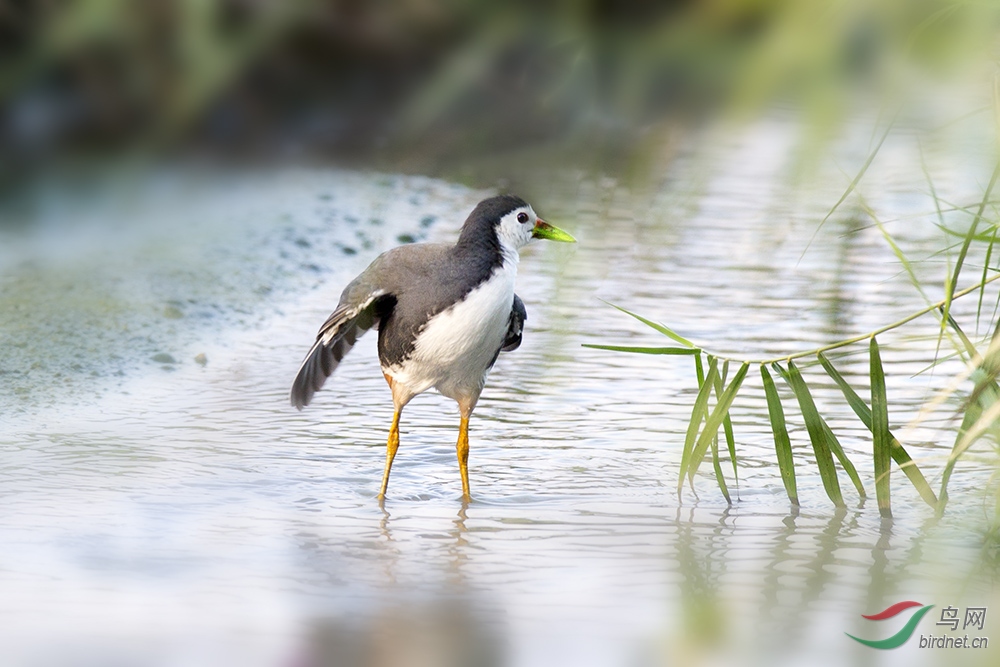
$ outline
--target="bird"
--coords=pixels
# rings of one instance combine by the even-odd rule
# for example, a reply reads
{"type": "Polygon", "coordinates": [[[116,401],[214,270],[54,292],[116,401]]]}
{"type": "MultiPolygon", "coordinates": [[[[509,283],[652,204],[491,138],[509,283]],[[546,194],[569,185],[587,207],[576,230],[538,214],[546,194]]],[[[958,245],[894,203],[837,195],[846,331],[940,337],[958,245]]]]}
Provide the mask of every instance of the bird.
{"type": "Polygon", "coordinates": [[[320,328],[292,383],[290,403],[299,410],[308,405],[361,335],[374,327],[378,332],[378,356],[382,372],[391,392],[394,411],[387,441],[385,465],[378,500],[385,501],[392,464],[399,446],[399,426],[403,408],[416,396],[432,388],[457,403],[461,417],[456,447],[464,501],[471,499],[468,475],[469,423],[489,373],[500,353],[515,350],[521,343],[527,313],[523,302],[514,292],[520,249],[536,239],[576,242],[570,234],[540,219],[526,200],[507,193],[483,199],[466,218],[455,243],[419,243],[400,246],[382,253],[342,291],[338,305],[320,328]]]}

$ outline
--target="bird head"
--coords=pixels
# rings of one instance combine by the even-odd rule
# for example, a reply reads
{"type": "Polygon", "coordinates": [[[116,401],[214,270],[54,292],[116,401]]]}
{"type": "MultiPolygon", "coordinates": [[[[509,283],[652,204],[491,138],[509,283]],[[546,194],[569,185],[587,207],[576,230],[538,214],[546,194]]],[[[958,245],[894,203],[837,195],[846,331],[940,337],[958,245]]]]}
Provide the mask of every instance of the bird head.
{"type": "Polygon", "coordinates": [[[517,250],[538,238],[562,242],[576,242],[571,235],[539,218],[530,205],[520,198],[510,195],[503,195],[482,201],[476,210],[492,211],[495,222],[495,234],[503,247],[517,250]]]}

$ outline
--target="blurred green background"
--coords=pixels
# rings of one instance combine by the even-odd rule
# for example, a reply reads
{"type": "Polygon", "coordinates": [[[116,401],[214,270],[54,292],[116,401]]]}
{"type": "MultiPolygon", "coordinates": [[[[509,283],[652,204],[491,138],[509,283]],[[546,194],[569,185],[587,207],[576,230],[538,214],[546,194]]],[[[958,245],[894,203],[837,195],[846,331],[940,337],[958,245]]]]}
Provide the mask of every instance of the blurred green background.
{"type": "Polygon", "coordinates": [[[913,96],[942,96],[940,86],[991,80],[997,50],[1000,9],[996,3],[931,0],[746,0],[668,1],[553,0],[540,2],[304,0],[0,0],[0,174],[7,183],[58,161],[128,156],[157,157],[181,153],[238,161],[341,162],[419,173],[451,173],[484,162],[531,158],[638,168],[651,147],[669,144],[671,134],[719,115],[746,118],[779,105],[793,108],[807,118],[806,146],[819,142],[855,111],[890,113],[920,108],[913,96]]]}

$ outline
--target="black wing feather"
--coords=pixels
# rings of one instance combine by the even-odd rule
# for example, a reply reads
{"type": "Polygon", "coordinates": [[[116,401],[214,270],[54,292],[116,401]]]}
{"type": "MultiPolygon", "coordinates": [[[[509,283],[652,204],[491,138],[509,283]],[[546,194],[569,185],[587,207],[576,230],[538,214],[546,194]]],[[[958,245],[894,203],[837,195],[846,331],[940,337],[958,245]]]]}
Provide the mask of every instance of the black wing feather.
{"type": "Polygon", "coordinates": [[[318,332],[316,341],[307,354],[300,367],[293,383],[290,394],[291,404],[300,410],[310,403],[314,394],[319,390],[360,336],[378,322],[375,313],[377,299],[381,296],[381,292],[372,292],[362,303],[343,303],[332,313],[318,332]]]}
{"type": "Polygon", "coordinates": [[[507,332],[501,350],[505,352],[512,351],[518,348],[522,342],[523,325],[527,318],[526,309],[521,299],[515,294],[509,319],[507,332]]]}

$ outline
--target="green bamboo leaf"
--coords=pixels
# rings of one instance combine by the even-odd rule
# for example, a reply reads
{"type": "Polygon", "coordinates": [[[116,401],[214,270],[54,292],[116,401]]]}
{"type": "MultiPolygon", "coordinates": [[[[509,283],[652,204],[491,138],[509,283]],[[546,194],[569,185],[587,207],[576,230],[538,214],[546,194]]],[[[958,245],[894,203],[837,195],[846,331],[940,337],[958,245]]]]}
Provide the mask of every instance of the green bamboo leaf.
{"type": "MultiPolygon", "coordinates": [[[[906,450],[890,432],[889,436],[891,456],[926,503],[932,507],[938,507],[938,499],[915,462],[911,458],[906,450]]],[[[840,388],[850,406],[862,422],[870,431],[873,427],[873,423],[871,411],[867,405],[847,382],[832,364],[825,355],[819,352],[818,357],[824,369],[840,388]]]]}
{"type": "Polygon", "coordinates": [[[820,418],[824,431],[831,450],[845,471],[855,487],[861,499],[868,498],[860,477],[854,465],[847,456],[838,439],[821,415],[820,418]]]}
{"type": "MultiPolygon", "coordinates": [[[[854,465],[844,451],[838,439],[823,417],[816,410],[816,417],[823,436],[824,441],[830,452],[835,456],[855,487],[861,499],[865,499],[867,495],[860,477],[854,465]]],[[[788,382],[789,376],[783,372],[784,379],[788,382]]],[[[808,388],[803,381],[803,385],[808,393],[808,388]]],[[[808,394],[810,402],[812,394],[808,394]]]]}
{"type": "Polygon", "coordinates": [[[739,483],[737,461],[736,452],[735,437],[730,414],[727,411],[723,423],[723,428],[730,457],[731,465],[733,469],[734,481],[736,488],[737,498],[739,498],[739,483]]]}
{"type": "Polygon", "coordinates": [[[630,316],[681,344],[687,347],[694,348],[694,344],[688,340],[682,337],[664,325],[654,322],[645,318],[622,307],[612,303],[605,301],[603,302],[630,316]]]}
{"type": "MultiPolygon", "coordinates": [[[[727,412],[723,421],[723,428],[734,476],[734,482],[736,486],[737,498],[739,493],[739,483],[737,462],[735,442],[735,438],[730,414],[727,412]]],[[[724,364],[721,378],[716,381],[715,389],[717,396],[721,396],[723,392],[723,388],[728,372],[729,361],[727,360],[724,364]]]]}
{"type": "Polygon", "coordinates": [[[855,413],[869,430],[872,428],[872,420],[870,408],[867,405],[847,382],[822,352],[819,352],[817,356],[827,374],[832,378],[839,387],[844,395],[848,403],[855,413]]]}
{"type": "MultiPolygon", "coordinates": [[[[717,436],[712,439],[711,446],[713,469],[720,491],[727,501],[727,504],[732,504],[728,489],[722,470],[719,456],[718,445],[718,438],[717,436]]],[[[713,385],[713,389],[717,398],[722,392],[719,385],[723,385],[728,374],[729,364],[729,360],[724,360],[720,373],[716,375],[713,385]]],[[[708,407],[706,406],[705,420],[709,417],[708,407]]],[[[709,361],[714,357],[709,354],[709,361]]]]}
{"type": "Polygon", "coordinates": [[[689,465],[687,471],[689,480],[693,485],[693,480],[699,466],[705,455],[713,437],[717,436],[718,430],[734,400],[749,368],[749,363],[743,363],[735,375],[732,381],[719,398],[713,410],[706,420],[705,426],[698,438],[692,451],[689,465]]]}
{"type": "Polygon", "coordinates": [[[719,455],[718,438],[717,436],[712,439],[711,447],[713,463],[713,467],[717,483],[721,492],[729,505],[733,504],[723,475],[719,455]]]}
{"type": "Polygon", "coordinates": [[[795,472],[790,440],[785,421],[783,409],[774,383],[765,365],[761,364],[760,368],[768,407],[770,420],[775,442],[775,451],[783,484],[790,501],[795,506],[799,505],[796,486],[795,472]]]}
{"type": "Polygon", "coordinates": [[[595,349],[632,353],[656,355],[697,355],[701,350],[697,348],[675,347],[647,347],[621,346],[597,344],[582,344],[583,347],[595,349]]]}
{"type": "Polygon", "coordinates": [[[890,483],[891,437],[889,429],[888,407],[884,373],[878,343],[873,335],[870,345],[871,408],[872,418],[873,450],[876,492],[880,515],[891,518],[890,483]]]}
{"type": "Polygon", "coordinates": [[[827,436],[828,430],[820,416],[808,388],[795,364],[789,360],[787,373],[777,363],[773,366],[787,381],[798,401],[814,452],[819,472],[825,489],[832,502],[838,507],[844,507],[842,495],[833,459],[830,443],[827,436]]]}
{"type": "Polygon", "coordinates": [[[710,393],[717,373],[717,361],[714,357],[709,360],[709,369],[704,381],[700,383],[700,388],[693,407],[691,417],[686,434],[678,480],[678,496],[682,492],[685,475],[691,464],[696,437],[702,420],[705,415],[710,393]]]}

